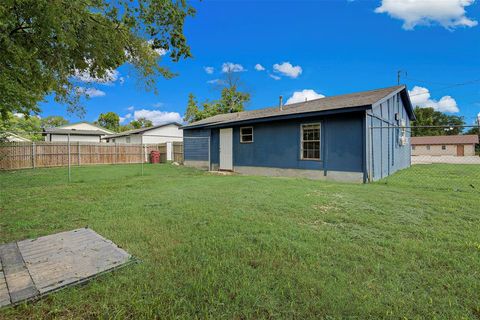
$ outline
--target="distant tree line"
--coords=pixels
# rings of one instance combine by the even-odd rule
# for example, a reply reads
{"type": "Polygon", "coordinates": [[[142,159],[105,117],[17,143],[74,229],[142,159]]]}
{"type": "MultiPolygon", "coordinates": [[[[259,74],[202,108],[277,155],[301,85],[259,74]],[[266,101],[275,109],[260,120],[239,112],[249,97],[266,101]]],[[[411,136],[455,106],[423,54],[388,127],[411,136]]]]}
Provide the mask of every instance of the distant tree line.
{"type": "Polygon", "coordinates": [[[460,116],[450,115],[437,111],[432,108],[421,108],[417,106],[414,111],[416,116],[416,121],[412,121],[412,136],[431,136],[448,135],[471,134],[478,134],[478,127],[464,128],[466,125],[464,118],[460,116]]]}

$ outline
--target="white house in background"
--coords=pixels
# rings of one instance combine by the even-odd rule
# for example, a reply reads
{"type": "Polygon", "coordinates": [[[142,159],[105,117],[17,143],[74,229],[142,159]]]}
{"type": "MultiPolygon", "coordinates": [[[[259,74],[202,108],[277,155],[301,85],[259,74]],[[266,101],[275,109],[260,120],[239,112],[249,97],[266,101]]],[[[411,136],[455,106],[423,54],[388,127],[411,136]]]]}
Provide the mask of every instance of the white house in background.
{"type": "Polygon", "coordinates": [[[69,124],[57,127],[49,128],[45,128],[43,134],[45,137],[45,141],[54,142],[67,142],[70,138],[70,142],[95,142],[97,143],[102,142],[102,137],[109,135],[114,133],[114,132],[93,124],[86,122],[78,122],[80,123],[69,124]]]}
{"type": "Polygon", "coordinates": [[[5,132],[4,136],[2,138],[0,135],[0,141],[3,140],[9,142],[31,142],[31,140],[18,135],[10,132],[5,132]]]}
{"type": "Polygon", "coordinates": [[[167,143],[167,160],[172,160],[172,142],[183,142],[183,131],[181,128],[181,124],[175,122],[171,122],[146,128],[135,129],[115,134],[108,135],[102,138],[102,139],[108,143],[122,143],[126,144],[130,143],[135,144],[154,144],[167,143]]]}

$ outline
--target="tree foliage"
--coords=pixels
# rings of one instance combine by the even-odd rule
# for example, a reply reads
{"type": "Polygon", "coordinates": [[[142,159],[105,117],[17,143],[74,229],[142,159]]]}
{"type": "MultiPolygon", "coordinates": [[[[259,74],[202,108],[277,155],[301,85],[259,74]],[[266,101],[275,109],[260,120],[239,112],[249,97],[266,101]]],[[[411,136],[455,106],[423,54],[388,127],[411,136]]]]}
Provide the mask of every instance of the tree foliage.
{"type": "Polygon", "coordinates": [[[103,127],[112,131],[118,132],[119,131],[120,123],[120,119],[119,115],[114,112],[109,112],[105,113],[101,113],[98,118],[98,119],[95,123],[102,127],[103,127]]]}
{"type": "Polygon", "coordinates": [[[10,132],[16,134],[33,141],[40,141],[44,139],[41,133],[42,127],[41,119],[36,116],[26,116],[18,114],[15,115],[9,112],[4,120],[0,122],[0,140],[2,140],[2,136],[9,135],[5,132],[10,132]]]}
{"type": "Polygon", "coordinates": [[[0,116],[5,120],[9,113],[35,114],[40,112],[38,102],[43,100],[46,95],[53,94],[55,101],[67,104],[69,111],[83,111],[79,98],[88,91],[79,87],[74,75],[83,74],[95,79],[105,79],[112,71],[127,62],[133,65],[148,89],[154,89],[155,79],[159,76],[169,78],[175,75],[159,63],[161,53],[167,53],[174,62],[191,57],[191,52],[183,32],[185,18],[196,13],[186,0],[119,0],[115,1],[101,0],[84,0],[80,1],[60,0],[2,0],[0,5],[0,116]]]}
{"type": "Polygon", "coordinates": [[[41,121],[41,127],[44,128],[50,128],[57,127],[65,125],[69,123],[69,121],[61,116],[47,116],[49,117],[42,118],[41,121]]]}
{"type": "Polygon", "coordinates": [[[450,135],[457,135],[462,133],[463,129],[461,126],[464,126],[465,124],[463,117],[452,115],[448,115],[438,111],[436,111],[432,108],[421,108],[417,106],[414,111],[416,116],[417,120],[412,122],[412,127],[419,126],[440,126],[440,128],[430,128],[426,127],[420,128],[412,128],[412,136],[427,136],[450,135]],[[454,127],[459,126],[461,127],[454,127]]]}
{"type": "Polygon", "coordinates": [[[191,92],[189,95],[186,111],[184,117],[184,121],[191,123],[197,121],[216,115],[221,114],[232,113],[244,111],[245,104],[250,100],[250,94],[246,92],[241,92],[239,89],[239,77],[235,76],[233,72],[228,72],[224,75],[224,79],[219,81],[218,85],[221,92],[220,99],[212,102],[207,101],[202,103],[202,108],[199,107],[195,97],[191,92]]]}
{"type": "Polygon", "coordinates": [[[153,126],[153,125],[152,121],[147,119],[143,117],[142,117],[135,120],[132,120],[129,124],[132,130],[133,129],[148,128],[153,126]]]}

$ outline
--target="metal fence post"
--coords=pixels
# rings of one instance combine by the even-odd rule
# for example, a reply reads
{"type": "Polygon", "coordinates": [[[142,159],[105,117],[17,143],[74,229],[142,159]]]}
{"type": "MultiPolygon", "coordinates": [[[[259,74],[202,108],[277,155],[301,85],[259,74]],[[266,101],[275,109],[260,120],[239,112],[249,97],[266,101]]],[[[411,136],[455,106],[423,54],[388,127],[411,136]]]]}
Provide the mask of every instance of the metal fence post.
{"type": "Polygon", "coordinates": [[[68,181],[71,182],[71,151],[70,138],[70,134],[68,134],[68,181]]]}

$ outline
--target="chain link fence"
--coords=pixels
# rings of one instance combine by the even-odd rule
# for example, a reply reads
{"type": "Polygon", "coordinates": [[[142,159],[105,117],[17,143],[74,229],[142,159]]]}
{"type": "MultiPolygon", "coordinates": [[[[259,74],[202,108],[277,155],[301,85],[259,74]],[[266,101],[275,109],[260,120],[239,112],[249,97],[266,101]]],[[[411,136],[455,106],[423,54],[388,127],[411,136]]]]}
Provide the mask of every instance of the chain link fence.
{"type": "Polygon", "coordinates": [[[479,126],[425,126],[407,127],[385,126],[383,127],[370,127],[369,138],[370,151],[374,149],[376,156],[369,165],[379,183],[409,183],[421,187],[476,192],[480,192],[480,159],[479,126]]]}

